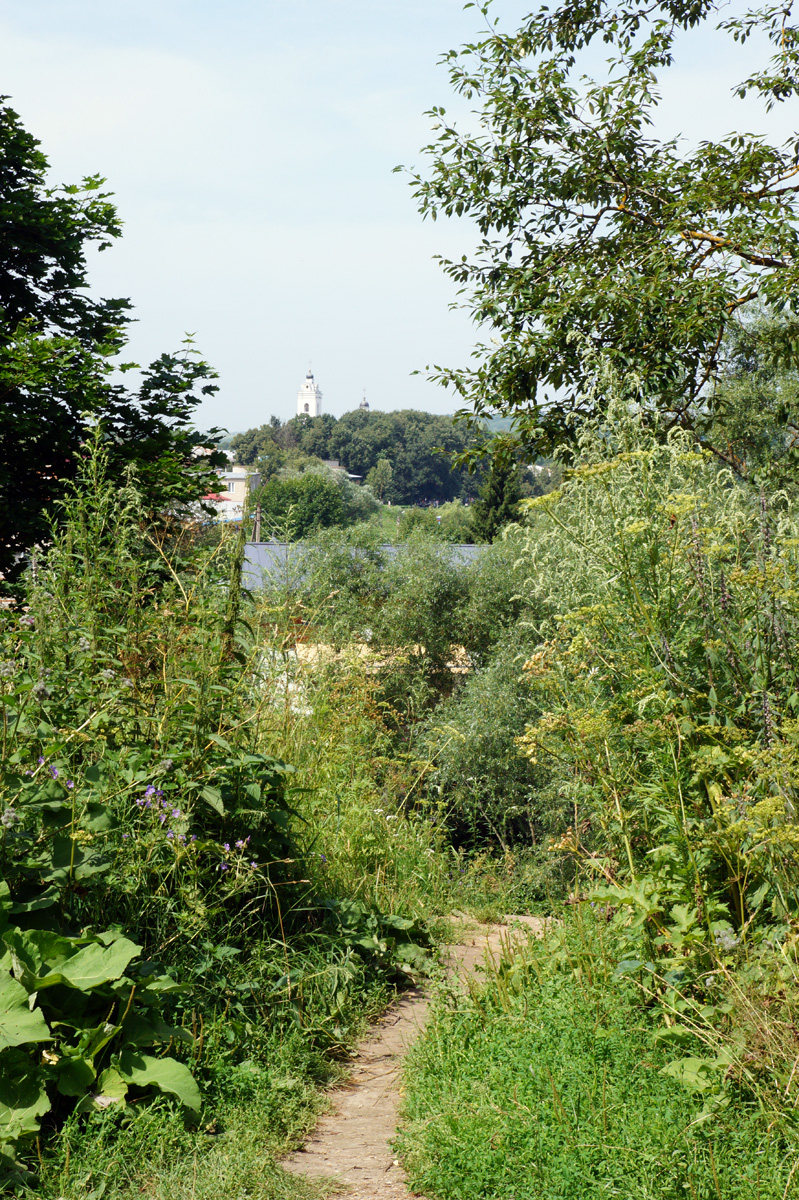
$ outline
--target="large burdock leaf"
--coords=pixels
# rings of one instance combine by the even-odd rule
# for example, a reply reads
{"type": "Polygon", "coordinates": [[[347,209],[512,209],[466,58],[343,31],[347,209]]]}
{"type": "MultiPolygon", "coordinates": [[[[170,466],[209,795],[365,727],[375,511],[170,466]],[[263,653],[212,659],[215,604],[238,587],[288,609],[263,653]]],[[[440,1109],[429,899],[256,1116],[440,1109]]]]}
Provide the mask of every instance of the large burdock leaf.
{"type": "Polygon", "coordinates": [[[40,1010],[29,1008],[28,995],[24,987],[9,975],[0,970],[0,1050],[29,1043],[46,1041],[51,1039],[50,1031],[40,1010]]]}
{"type": "Polygon", "coordinates": [[[28,1054],[20,1050],[10,1049],[0,1053],[0,1144],[16,1141],[19,1137],[37,1133],[39,1126],[39,1118],[50,1109],[50,1103],[38,1069],[28,1054]]]}
{"type": "Polygon", "coordinates": [[[3,939],[12,953],[13,973],[29,993],[61,984],[83,991],[88,991],[102,984],[119,979],[123,975],[131,961],[140,953],[140,946],[121,936],[115,937],[106,946],[95,940],[84,945],[79,939],[64,938],[47,931],[32,930],[28,931],[12,930],[3,939]]]}
{"type": "Polygon", "coordinates": [[[140,952],[140,947],[124,937],[119,937],[110,945],[105,947],[95,943],[84,947],[62,967],[60,973],[64,982],[70,986],[85,991],[121,977],[130,963],[140,952]]]}
{"type": "Polygon", "coordinates": [[[127,1049],[120,1056],[118,1066],[119,1073],[126,1082],[138,1086],[154,1085],[162,1091],[176,1096],[184,1105],[196,1111],[200,1109],[201,1098],[198,1086],[187,1067],[171,1058],[157,1058],[127,1049]]]}

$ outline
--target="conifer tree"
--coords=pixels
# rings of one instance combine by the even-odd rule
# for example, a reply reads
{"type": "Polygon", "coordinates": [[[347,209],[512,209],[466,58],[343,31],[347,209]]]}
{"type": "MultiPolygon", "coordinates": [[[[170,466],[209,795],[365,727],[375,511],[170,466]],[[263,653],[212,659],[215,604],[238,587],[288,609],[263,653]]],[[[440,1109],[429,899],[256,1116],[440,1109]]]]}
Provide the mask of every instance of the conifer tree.
{"type": "Polygon", "coordinates": [[[492,454],[490,468],[485,481],[480,490],[479,498],[472,507],[472,523],[474,539],[479,542],[492,542],[503,526],[518,520],[521,495],[518,464],[512,445],[506,441],[496,443],[492,454]]]}

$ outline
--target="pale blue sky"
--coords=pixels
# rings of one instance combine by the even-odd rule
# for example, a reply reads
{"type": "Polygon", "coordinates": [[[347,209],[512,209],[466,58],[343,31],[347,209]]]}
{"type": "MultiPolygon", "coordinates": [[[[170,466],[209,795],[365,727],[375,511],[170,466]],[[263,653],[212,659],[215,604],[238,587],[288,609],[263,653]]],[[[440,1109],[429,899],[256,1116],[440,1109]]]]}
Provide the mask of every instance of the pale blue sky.
{"type": "MultiPolygon", "coordinates": [[[[129,295],[137,309],[130,350],[141,362],[178,345],[187,329],[220,375],[220,395],[201,409],[201,420],[237,430],[294,413],[296,391],[311,360],[327,410],[337,415],[359,404],[363,387],[373,407],[452,411],[453,399],[412,372],[432,362],[464,364],[477,337],[465,314],[448,311],[455,292],[431,258],[469,250],[469,227],[420,221],[405,177],[391,173],[396,163],[415,163],[431,131],[423,112],[436,103],[453,107],[445,71],[435,64],[443,52],[480,34],[481,17],[457,0],[297,0],[281,5],[271,0],[0,0],[0,86],[50,159],[56,181],[71,182],[90,172],[106,175],[125,224],[125,237],[93,264],[93,279],[101,295],[129,295]]],[[[687,58],[666,91],[664,130],[714,137],[741,123],[728,88],[751,67],[751,49],[735,54],[707,36],[686,41],[687,58]]],[[[495,0],[495,14],[511,29],[531,6],[517,0],[495,0]]],[[[781,137],[794,117],[783,110],[768,123],[757,114],[748,125],[781,137]]]]}

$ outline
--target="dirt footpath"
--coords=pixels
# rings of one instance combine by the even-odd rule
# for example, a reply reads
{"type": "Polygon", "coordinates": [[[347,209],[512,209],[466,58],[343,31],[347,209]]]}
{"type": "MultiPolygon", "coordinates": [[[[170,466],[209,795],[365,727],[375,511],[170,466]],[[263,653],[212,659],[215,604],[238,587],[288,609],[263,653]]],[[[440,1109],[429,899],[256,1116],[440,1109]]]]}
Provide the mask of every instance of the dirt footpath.
{"type": "MultiPolygon", "coordinates": [[[[322,1117],[307,1145],[283,1164],[286,1170],[311,1177],[326,1177],[343,1195],[359,1200],[407,1200],[409,1195],[403,1171],[389,1146],[398,1126],[400,1073],[404,1054],[424,1024],[428,1013],[428,1000],[423,989],[405,992],[358,1047],[350,1080],[330,1093],[333,1109],[322,1117]]],[[[459,942],[448,949],[453,974],[468,975],[482,962],[487,951],[498,953],[504,940],[515,933],[526,939],[530,930],[541,932],[544,921],[528,916],[508,916],[504,925],[483,925],[458,917],[461,933],[459,942]]]]}

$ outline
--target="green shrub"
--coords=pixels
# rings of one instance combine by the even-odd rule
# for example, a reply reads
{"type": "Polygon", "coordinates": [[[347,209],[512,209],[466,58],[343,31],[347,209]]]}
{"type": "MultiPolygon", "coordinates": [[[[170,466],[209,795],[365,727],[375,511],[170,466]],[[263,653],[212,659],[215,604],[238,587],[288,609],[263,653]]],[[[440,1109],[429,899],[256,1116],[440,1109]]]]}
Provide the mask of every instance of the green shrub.
{"type": "Polygon", "coordinates": [[[423,746],[434,767],[425,777],[426,793],[438,805],[455,844],[475,850],[493,845],[504,850],[522,845],[542,847],[542,889],[554,868],[561,866],[546,847],[550,837],[561,830],[569,803],[558,797],[556,780],[547,766],[533,766],[517,745],[528,724],[539,715],[531,688],[523,670],[525,658],[521,644],[515,640],[499,648],[488,665],[470,675],[452,697],[444,701],[428,719],[423,746]]]}

